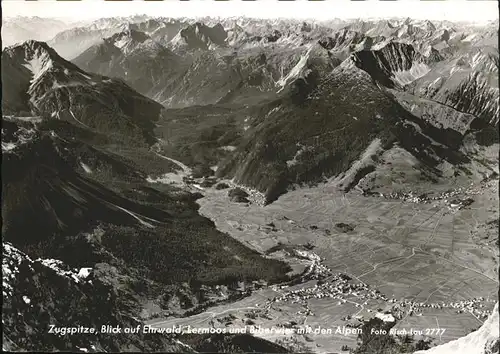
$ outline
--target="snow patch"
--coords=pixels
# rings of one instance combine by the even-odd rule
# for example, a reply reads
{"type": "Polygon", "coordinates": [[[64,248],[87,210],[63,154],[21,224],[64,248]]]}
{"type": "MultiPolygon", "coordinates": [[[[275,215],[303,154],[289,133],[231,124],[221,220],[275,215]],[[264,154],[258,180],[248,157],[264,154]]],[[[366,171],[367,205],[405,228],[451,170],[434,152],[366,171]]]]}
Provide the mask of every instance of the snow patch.
{"type": "Polygon", "coordinates": [[[429,73],[431,69],[427,65],[423,63],[417,63],[413,64],[410,70],[402,71],[397,71],[393,73],[393,79],[398,85],[405,86],[429,73]]]}
{"type": "Polygon", "coordinates": [[[125,38],[122,38],[114,43],[114,44],[116,47],[121,49],[125,47],[129,42],[128,38],[124,37],[125,38]]]}
{"type": "Polygon", "coordinates": [[[430,85],[430,86],[434,86],[440,82],[440,81],[444,79],[441,77],[439,77],[433,81],[430,85]]]}
{"type": "Polygon", "coordinates": [[[79,271],[77,276],[80,278],[84,279],[88,277],[89,276],[92,269],[87,267],[85,268],[81,268],[79,271]]]}
{"type": "Polygon", "coordinates": [[[2,142],[2,151],[9,151],[14,149],[18,146],[17,145],[11,142],[7,142],[7,143],[2,142]]]}
{"type": "Polygon", "coordinates": [[[72,111],[71,108],[69,111],[75,121],[76,121],[85,127],[91,129],[90,127],[78,119],[76,117],[72,111]]]}
{"type": "MultiPolygon", "coordinates": [[[[66,277],[72,279],[75,283],[79,283],[83,280],[86,278],[79,275],[82,270],[78,271],[75,269],[70,269],[65,263],[60,260],[54,259],[38,259],[34,262],[39,262],[43,265],[55,271],[58,275],[66,277]]],[[[84,269],[91,269],[89,268],[81,268],[84,269]]]]}
{"type": "Polygon", "coordinates": [[[53,63],[49,56],[49,54],[44,51],[41,55],[37,56],[32,59],[27,61],[27,63],[23,65],[32,72],[33,76],[31,83],[35,82],[37,80],[46,72],[53,67],[53,63]]]}
{"type": "Polygon", "coordinates": [[[372,157],[374,155],[378,155],[382,150],[382,145],[381,140],[377,138],[373,140],[363,153],[359,159],[351,165],[351,167],[344,173],[340,175],[333,179],[333,182],[338,185],[342,188],[346,187],[353,182],[358,172],[364,168],[374,164],[372,157]]]}
{"type": "Polygon", "coordinates": [[[302,55],[299,61],[291,70],[286,77],[282,78],[278,80],[277,85],[281,86],[280,92],[286,85],[293,80],[300,78],[305,78],[309,74],[310,70],[307,69],[307,65],[311,51],[312,51],[313,47],[311,46],[306,53],[302,55]]]}
{"type": "Polygon", "coordinates": [[[19,266],[25,259],[31,263],[33,262],[28,256],[14,247],[10,243],[4,242],[3,243],[2,275],[3,296],[12,296],[14,290],[12,284],[16,277],[19,272],[19,266]]]}
{"type": "Polygon", "coordinates": [[[478,52],[473,56],[472,61],[472,67],[475,68],[479,63],[480,65],[481,60],[483,56],[481,52],[478,52]]]}
{"type": "MultiPolygon", "coordinates": [[[[61,83],[56,80],[54,80],[52,87],[52,89],[54,89],[66,87],[73,87],[85,85],[88,82],[74,80],[66,82],[67,83],[61,83]]],[[[92,81],[93,82],[89,82],[93,85],[96,85],[96,83],[92,81]]]]}
{"type": "Polygon", "coordinates": [[[92,174],[93,171],[91,170],[89,166],[82,162],[80,162],[81,166],[84,170],[86,173],[91,174],[92,174]]]}
{"type": "Polygon", "coordinates": [[[460,71],[463,69],[457,66],[455,66],[451,69],[450,74],[451,77],[455,72],[460,71]]]}
{"type": "MultiPolygon", "coordinates": [[[[139,221],[139,223],[149,228],[155,228],[155,226],[148,222],[142,219],[134,213],[126,209],[121,207],[114,204],[112,205],[119,209],[133,217],[137,220],[139,221]]],[[[152,220],[155,221],[157,220],[152,220]]]]}
{"type": "Polygon", "coordinates": [[[161,177],[155,178],[150,177],[152,176],[147,176],[146,181],[150,183],[169,184],[173,184],[184,185],[183,176],[184,175],[173,173],[165,173],[167,174],[163,174],[161,177]]]}
{"type": "Polygon", "coordinates": [[[84,79],[88,80],[92,80],[92,77],[86,74],[82,73],[80,73],[80,77],[81,75],[84,79]]]}
{"type": "MultiPolygon", "coordinates": [[[[276,107],[271,110],[267,113],[266,117],[268,117],[274,113],[279,111],[281,107],[277,106],[279,107],[276,107]]],[[[246,121],[244,122],[246,122],[248,118],[244,120],[246,121]]]]}
{"type": "Polygon", "coordinates": [[[464,42],[469,42],[473,40],[473,39],[477,37],[477,34],[476,33],[470,34],[468,36],[461,40],[464,42]]]}
{"type": "Polygon", "coordinates": [[[390,314],[378,313],[374,316],[380,319],[385,322],[394,322],[395,320],[395,319],[392,314],[390,314]]]}
{"type": "Polygon", "coordinates": [[[35,130],[31,128],[27,129],[26,127],[19,126],[18,130],[14,133],[12,138],[3,137],[6,131],[2,130],[2,140],[12,140],[10,141],[2,141],[2,152],[8,152],[12,150],[21,145],[25,144],[29,142],[33,139],[36,134],[35,130]]]}
{"type": "Polygon", "coordinates": [[[287,160],[286,163],[289,168],[297,164],[298,162],[298,160],[297,160],[304,152],[309,151],[313,149],[313,147],[310,147],[297,143],[297,147],[299,147],[292,160],[287,160]]]}
{"type": "MultiPolygon", "coordinates": [[[[17,249],[7,242],[3,242],[2,278],[3,290],[3,296],[12,296],[14,292],[13,284],[19,272],[19,267],[22,262],[28,262],[31,269],[33,263],[38,263],[52,270],[61,276],[72,279],[74,282],[78,283],[87,278],[90,273],[91,268],[82,268],[79,270],[70,268],[60,260],[54,259],[37,259],[34,261],[25,254],[17,249]]],[[[22,298],[26,304],[31,304],[31,299],[25,295],[22,298]]]]}

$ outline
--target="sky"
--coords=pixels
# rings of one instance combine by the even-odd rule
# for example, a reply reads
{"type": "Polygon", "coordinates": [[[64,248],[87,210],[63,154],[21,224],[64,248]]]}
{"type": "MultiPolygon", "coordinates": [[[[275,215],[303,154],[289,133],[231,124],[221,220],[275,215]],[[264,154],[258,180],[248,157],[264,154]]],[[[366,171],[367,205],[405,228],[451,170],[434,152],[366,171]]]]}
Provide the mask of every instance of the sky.
{"type": "Polygon", "coordinates": [[[35,1],[13,0],[2,0],[3,17],[28,16],[50,17],[75,21],[118,16],[129,16],[137,14],[170,17],[189,17],[218,16],[222,17],[243,16],[257,18],[289,18],[326,20],[336,18],[368,18],[409,17],[417,19],[482,22],[498,19],[498,0],[453,0],[435,1],[409,0],[387,1],[374,0],[362,1],[340,0],[310,1],[305,0],[287,1],[268,0],[246,1],[237,0],[225,1],[201,0],[181,1],[177,0],[151,1],[136,0],[132,1],[115,1],[93,0],[71,1],[41,0],[35,1]]]}

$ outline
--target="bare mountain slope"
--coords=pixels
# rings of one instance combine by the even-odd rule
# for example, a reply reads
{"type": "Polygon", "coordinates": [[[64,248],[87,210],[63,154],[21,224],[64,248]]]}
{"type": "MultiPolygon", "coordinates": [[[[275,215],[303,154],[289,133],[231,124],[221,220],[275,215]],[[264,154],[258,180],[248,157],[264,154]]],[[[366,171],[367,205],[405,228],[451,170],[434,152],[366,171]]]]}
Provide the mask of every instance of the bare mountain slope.
{"type": "Polygon", "coordinates": [[[469,49],[443,62],[439,63],[425,75],[408,86],[407,90],[415,94],[453,107],[460,111],[466,112],[482,118],[486,121],[497,125],[499,117],[498,88],[498,50],[490,47],[469,48],[469,49]]]}
{"type": "Polygon", "coordinates": [[[148,97],[158,98],[157,93],[166,87],[170,86],[184,71],[188,63],[165,47],[142,32],[134,30],[128,30],[114,35],[91,47],[72,61],[75,64],[86,71],[123,79],[135,89],[148,97]]]}
{"type": "Polygon", "coordinates": [[[385,86],[390,87],[398,86],[402,87],[427,73],[430,69],[425,62],[425,58],[414,49],[413,46],[407,44],[390,42],[379,50],[364,50],[352,54],[351,58],[357,66],[370,74],[376,81],[385,86]]]}
{"type": "MultiPolygon", "coordinates": [[[[460,165],[468,161],[468,157],[457,151],[462,139],[461,134],[451,129],[440,129],[412,115],[401,106],[386,92],[375,85],[369,75],[355,66],[353,62],[346,61],[325,78],[316,84],[308,78],[296,80],[288,86],[287,96],[262,110],[260,114],[247,123],[251,126],[245,133],[240,144],[233,154],[217,171],[218,175],[232,177],[236,182],[256,188],[272,200],[295,184],[319,181],[326,177],[335,176],[347,170],[362,154],[375,139],[380,139],[382,151],[398,144],[415,156],[424,170],[429,170],[436,178],[441,173],[434,168],[443,158],[460,169],[460,165]]],[[[365,175],[372,171],[365,169],[358,172],[358,176],[346,187],[351,188],[365,175]]]]}
{"type": "Polygon", "coordinates": [[[294,48],[277,50],[272,47],[250,48],[233,51],[225,49],[215,50],[199,50],[186,54],[176,54],[154,40],[150,39],[139,42],[132,38],[145,35],[135,31],[128,31],[106,39],[103,43],[92,47],[73,60],[80,68],[104,75],[121,78],[142,93],[171,108],[222,103],[250,103],[272,97],[289,81],[297,78],[303,71],[314,70],[319,75],[323,75],[339,63],[327,50],[317,44],[294,48]],[[117,47],[116,40],[118,35],[122,43],[117,47]],[[127,43],[128,50],[120,48],[127,43]]]}
{"type": "Polygon", "coordinates": [[[6,73],[2,77],[3,109],[6,114],[31,114],[72,121],[84,127],[89,127],[101,132],[113,134],[118,134],[139,142],[152,140],[151,130],[154,122],[160,115],[163,108],[160,104],[141,95],[121,81],[102,76],[87,73],[76,66],[60,57],[57,53],[44,42],[28,41],[23,44],[5,49],[2,54],[2,71],[6,73]],[[12,86],[9,82],[16,82],[12,86]]]}

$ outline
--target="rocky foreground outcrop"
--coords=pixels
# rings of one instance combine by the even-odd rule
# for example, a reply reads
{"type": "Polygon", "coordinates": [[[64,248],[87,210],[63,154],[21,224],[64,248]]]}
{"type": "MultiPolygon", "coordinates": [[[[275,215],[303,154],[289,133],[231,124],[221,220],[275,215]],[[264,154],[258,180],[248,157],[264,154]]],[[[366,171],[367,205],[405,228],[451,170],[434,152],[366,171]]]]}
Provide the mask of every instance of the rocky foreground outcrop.
{"type": "Polygon", "coordinates": [[[498,303],[497,303],[492,313],[479,329],[471,333],[466,336],[450,342],[432,348],[428,350],[415,352],[415,354],[479,354],[498,354],[500,346],[499,319],[499,312],[498,303]]]}

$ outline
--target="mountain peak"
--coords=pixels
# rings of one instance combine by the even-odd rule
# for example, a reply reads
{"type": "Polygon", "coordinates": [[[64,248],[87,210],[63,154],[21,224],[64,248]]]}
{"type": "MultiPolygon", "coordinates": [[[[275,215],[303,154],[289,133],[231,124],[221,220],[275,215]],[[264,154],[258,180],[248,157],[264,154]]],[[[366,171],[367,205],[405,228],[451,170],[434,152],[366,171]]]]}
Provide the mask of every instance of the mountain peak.
{"type": "Polygon", "coordinates": [[[192,49],[207,49],[213,46],[223,46],[229,34],[225,30],[222,24],[218,23],[212,27],[208,26],[201,22],[196,22],[180,30],[176,37],[172,41],[173,47],[179,47],[186,46],[192,49]]]}
{"type": "Polygon", "coordinates": [[[145,33],[141,31],[138,31],[132,28],[128,28],[121,32],[116,33],[110,37],[104,39],[104,42],[113,46],[125,52],[129,52],[139,44],[143,43],[151,38],[145,33]]]}
{"type": "Polygon", "coordinates": [[[136,30],[132,28],[128,28],[123,31],[115,34],[108,38],[108,40],[115,43],[119,41],[128,40],[130,40],[138,42],[143,42],[150,38],[147,34],[141,31],[136,30]]]}
{"type": "Polygon", "coordinates": [[[434,31],[436,30],[436,26],[431,22],[432,21],[426,20],[424,23],[426,27],[427,30],[434,31]]]}
{"type": "Polygon", "coordinates": [[[212,27],[214,30],[224,30],[224,28],[222,24],[220,23],[218,23],[212,27]]]}
{"type": "MultiPolygon", "coordinates": [[[[2,53],[9,56],[14,61],[22,62],[27,62],[32,66],[48,65],[52,66],[55,64],[72,69],[80,70],[72,64],[64,59],[50,46],[46,42],[34,40],[28,40],[23,43],[6,48],[2,53]]],[[[35,71],[40,71],[33,67],[31,68],[35,71]]],[[[28,65],[25,63],[24,66],[28,65]]]]}
{"type": "Polygon", "coordinates": [[[4,50],[2,57],[6,60],[8,58],[14,62],[20,63],[33,74],[33,81],[39,78],[46,72],[58,65],[66,61],[58,55],[47,43],[41,41],[29,40],[21,44],[9,47],[4,50]]]}
{"type": "Polygon", "coordinates": [[[43,53],[48,53],[57,55],[57,54],[46,42],[34,40],[28,40],[23,43],[19,45],[10,48],[20,48],[24,49],[26,56],[30,58],[41,55],[43,53]]]}
{"type": "Polygon", "coordinates": [[[26,47],[37,48],[37,47],[41,47],[48,48],[49,47],[46,42],[31,39],[26,41],[22,44],[22,45],[26,47]]]}

